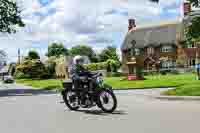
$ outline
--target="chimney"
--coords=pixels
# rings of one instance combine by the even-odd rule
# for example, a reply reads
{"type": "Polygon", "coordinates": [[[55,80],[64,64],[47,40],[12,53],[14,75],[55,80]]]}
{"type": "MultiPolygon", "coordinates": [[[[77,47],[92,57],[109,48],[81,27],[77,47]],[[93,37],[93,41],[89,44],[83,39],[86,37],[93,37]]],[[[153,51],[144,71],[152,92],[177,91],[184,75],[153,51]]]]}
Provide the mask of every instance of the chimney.
{"type": "Polygon", "coordinates": [[[184,16],[188,14],[190,11],[191,13],[191,4],[188,2],[184,2],[184,16]]]}
{"type": "Polygon", "coordinates": [[[136,19],[131,19],[127,20],[129,21],[128,31],[129,31],[135,27],[136,27],[135,20],[136,19]]]}

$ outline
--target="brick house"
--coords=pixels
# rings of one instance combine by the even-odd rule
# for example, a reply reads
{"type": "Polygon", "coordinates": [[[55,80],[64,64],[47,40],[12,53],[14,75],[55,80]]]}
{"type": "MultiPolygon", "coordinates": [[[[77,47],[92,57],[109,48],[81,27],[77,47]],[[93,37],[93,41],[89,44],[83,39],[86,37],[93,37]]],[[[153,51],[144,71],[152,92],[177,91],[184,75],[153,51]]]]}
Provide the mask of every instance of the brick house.
{"type": "MultiPolygon", "coordinates": [[[[146,71],[170,70],[175,69],[178,67],[190,68],[195,66],[195,64],[198,64],[200,60],[200,48],[198,42],[194,42],[189,44],[184,44],[185,40],[184,30],[185,23],[189,23],[186,21],[191,21],[187,18],[187,14],[190,12],[191,8],[188,3],[184,3],[184,19],[172,22],[166,22],[144,27],[136,27],[134,19],[129,19],[128,31],[126,35],[123,43],[121,47],[122,55],[122,72],[125,74],[136,74],[136,68],[142,68],[146,71]]],[[[195,14],[195,12],[192,13],[195,14]]]]}
{"type": "Polygon", "coordinates": [[[177,52],[177,48],[179,44],[179,41],[183,35],[182,34],[182,24],[178,22],[171,22],[158,25],[154,25],[146,27],[137,27],[136,29],[135,23],[133,19],[129,19],[129,30],[125,38],[125,39],[121,48],[122,52],[122,70],[124,73],[128,73],[130,74],[135,73],[135,66],[138,66],[144,68],[144,70],[148,71],[162,69],[172,69],[176,67],[177,52]]]}

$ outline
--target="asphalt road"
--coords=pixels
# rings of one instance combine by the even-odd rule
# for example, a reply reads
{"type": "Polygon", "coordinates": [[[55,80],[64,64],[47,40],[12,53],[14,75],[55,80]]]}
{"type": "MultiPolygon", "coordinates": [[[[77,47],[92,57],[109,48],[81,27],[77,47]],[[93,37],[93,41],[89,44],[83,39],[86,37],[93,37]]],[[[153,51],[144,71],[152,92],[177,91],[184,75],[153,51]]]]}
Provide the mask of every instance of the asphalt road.
{"type": "Polygon", "coordinates": [[[112,114],[103,114],[100,110],[95,108],[88,110],[81,110],[77,112],[69,111],[63,103],[60,95],[58,94],[41,91],[35,91],[28,87],[17,85],[0,85],[0,132],[4,133],[76,133],[80,132],[87,133],[98,133],[102,132],[107,133],[129,133],[186,133],[199,132],[200,114],[200,102],[196,101],[169,101],[150,98],[146,96],[131,94],[127,95],[124,93],[117,93],[118,103],[117,111],[112,114]]]}

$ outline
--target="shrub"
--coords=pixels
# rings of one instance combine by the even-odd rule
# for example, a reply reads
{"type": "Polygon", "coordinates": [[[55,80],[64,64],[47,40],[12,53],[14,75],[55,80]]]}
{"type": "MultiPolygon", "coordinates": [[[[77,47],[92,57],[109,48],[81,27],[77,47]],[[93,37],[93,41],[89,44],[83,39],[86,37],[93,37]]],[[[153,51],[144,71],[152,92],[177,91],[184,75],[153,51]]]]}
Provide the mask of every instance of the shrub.
{"type": "Polygon", "coordinates": [[[49,77],[49,74],[47,69],[43,63],[41,61],[37,60],[25,60],[22,64],[18,65],[16,69],[15,78],[27,78],[40,79],[44,79],[49,77]]]}
{"type": "Polygon", "coordinates": [[[108,60],[105,62],[95,63],[87,64],[86,63],[85,68],[91,71],[102,70],[107,70],[107,72],[113,72],[117,73],[118,68],[120,67],[120,63],[114,60],[110,60],[112,59],[108,60]]]}
{"type": "Polygon", "coordinates": [[[143,79],[144,75],[143,76],[143,71],[141,67],[137,67],[136,70],[137,68],[136,74],[139,79],[143,79]]]}
{"type": "Polygon", "coordinates": [[[102,70],[104,69],[105,70],[107,66],[106,62],[102,62],[100,63],[95,63],[87,64],[86,63],[85,68],[91,71],[102,70]]]}
{"type": "Polygon", "coordinates": [[[120,67],[120,63],[117,61],[110,59],[106,61],[107,65],[107,71],[110,72],[117,72],[118,68],[120,67]]]}
{"type": "Polygon", "coordinates": [[[29,74],[26,74],[22,72],[18,71],[16,71],[14,75],[16,79],[26,79],[31,78],[29,74]]]}
{"type": "Polygon", "coordinates": [[[54,56],[50,56],[52,57],[49,57],[47,61],[45,63],[46,67],[50,77],[53,77],[51,78],[55,77],[56,73],[56,69],[55,71],[56,66],[56,62],[57,58],[54,56]]]}

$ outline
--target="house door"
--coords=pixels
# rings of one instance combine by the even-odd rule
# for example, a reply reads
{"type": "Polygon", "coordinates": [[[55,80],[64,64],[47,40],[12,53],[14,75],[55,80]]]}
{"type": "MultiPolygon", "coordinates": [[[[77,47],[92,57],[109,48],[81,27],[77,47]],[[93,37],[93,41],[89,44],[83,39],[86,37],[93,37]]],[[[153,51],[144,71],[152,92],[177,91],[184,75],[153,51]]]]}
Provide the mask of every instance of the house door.
{"type": "Polygon", "coordinates": [[[194,58],[192,61],[192,65],[195,66],[196,64],[196,62],[194,58]]]}

